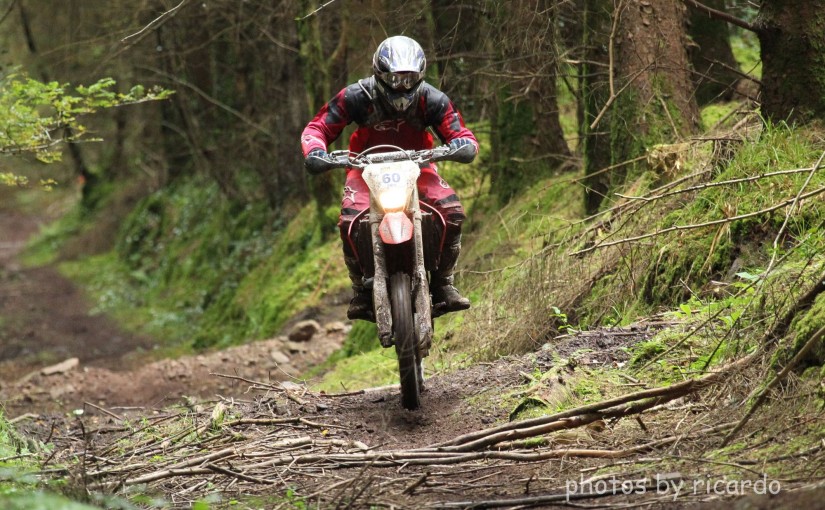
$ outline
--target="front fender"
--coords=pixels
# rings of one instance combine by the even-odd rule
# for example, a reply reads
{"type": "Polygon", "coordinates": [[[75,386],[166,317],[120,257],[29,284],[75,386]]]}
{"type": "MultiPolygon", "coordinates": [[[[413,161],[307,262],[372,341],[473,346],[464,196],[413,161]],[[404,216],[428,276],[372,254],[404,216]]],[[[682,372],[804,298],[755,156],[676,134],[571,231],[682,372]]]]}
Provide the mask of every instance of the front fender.
{"type": "Polygon", "coordinates": [[[385,214],[379,226],[379,232],[381,239],[384,243],[393,245],[403,243],[412,239],[414,228],[413,223],[404,212],[391,212],[385,214]]]}

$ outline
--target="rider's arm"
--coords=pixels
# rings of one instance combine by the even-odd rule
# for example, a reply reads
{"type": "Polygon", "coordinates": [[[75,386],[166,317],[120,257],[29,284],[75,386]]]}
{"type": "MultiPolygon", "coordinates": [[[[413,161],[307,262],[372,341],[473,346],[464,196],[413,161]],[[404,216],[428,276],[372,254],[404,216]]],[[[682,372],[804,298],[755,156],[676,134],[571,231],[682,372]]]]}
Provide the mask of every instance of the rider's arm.
{"type": "Polygon", "coordinates": [[[322,108],[303,130],[301,137],[302,150],[305,157],[313,150],[318,149],[326,151],[328,146],[338,138],[343,130],[351,121],[347,106],[348,95],[352,87],[347,87],[341,91],[326,104],[322,108]]]}
{"type": "Polygon", "coordinates": [[[427,114],[428,120],[443,143],[448,144],[454,140],[461,138],[471,141],[478,152],[478,142],[471,130],[467,128],[461,115],[454,105],[444,93],[431,86],[427,92],[427,114]]]}

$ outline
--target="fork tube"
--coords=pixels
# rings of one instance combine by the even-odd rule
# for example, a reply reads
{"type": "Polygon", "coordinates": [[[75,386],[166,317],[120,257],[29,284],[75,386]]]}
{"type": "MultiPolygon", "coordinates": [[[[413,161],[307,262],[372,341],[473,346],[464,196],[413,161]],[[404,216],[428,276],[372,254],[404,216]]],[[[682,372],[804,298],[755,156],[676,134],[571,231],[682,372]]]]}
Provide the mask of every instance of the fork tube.
{"type": "Polygon", "coordinates": [[[416,189],[414,193],[414,200],[415,208],[413,216],[414,229],[415,263],[414,271],[415,315],[416,325],[418,332],[418,344],[422,352],[422,357],[427,355],[431,344],[433,334],[431,302],[423,249],[422,217],[416,189]]]}
{"type": "Polygon", "coordinates": [[[388,278],[384,246],[379,233],[379,226],[383,218],[383,214],[379,212],[377,207],[372,207],[370,213],[370,222],[374,259],[373,300],[377,328],[380,341],[383,347],[392,347],[392,318],[387,284],[388,278]]]}

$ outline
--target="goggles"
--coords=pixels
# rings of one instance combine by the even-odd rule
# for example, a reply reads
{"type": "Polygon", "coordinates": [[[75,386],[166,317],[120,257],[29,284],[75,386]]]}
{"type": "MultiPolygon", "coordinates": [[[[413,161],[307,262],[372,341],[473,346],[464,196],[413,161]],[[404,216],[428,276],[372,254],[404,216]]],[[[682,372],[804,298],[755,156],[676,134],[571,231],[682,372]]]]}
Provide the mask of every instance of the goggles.
{"type": "Polygon", "coordinates": [[[407,72],[380,72],[376,75],[388,86],[394,90],[411,90],[423,77],[423,73],[417,72],[409,71],[407,72]]]}

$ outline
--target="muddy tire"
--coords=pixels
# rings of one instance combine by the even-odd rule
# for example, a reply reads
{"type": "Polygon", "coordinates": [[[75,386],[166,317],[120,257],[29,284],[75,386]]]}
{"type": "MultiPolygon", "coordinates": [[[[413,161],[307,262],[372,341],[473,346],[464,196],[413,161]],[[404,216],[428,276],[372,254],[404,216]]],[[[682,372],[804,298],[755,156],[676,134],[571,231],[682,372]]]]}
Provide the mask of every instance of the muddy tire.
{"type": "Polygon", "coordinates": [[[392,275],[390,279],[390,296],[392,307],[393,337],[398,360],[402,407],[411,410],[419,409],[420,404],[421,375],[420,366],[421,359],[417,344],[410,279],[409,275],[400,272],[392,275]]]}

